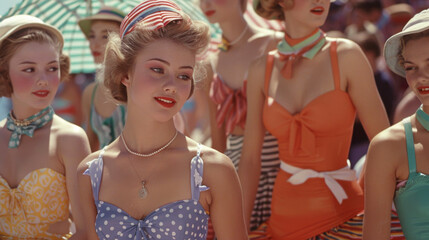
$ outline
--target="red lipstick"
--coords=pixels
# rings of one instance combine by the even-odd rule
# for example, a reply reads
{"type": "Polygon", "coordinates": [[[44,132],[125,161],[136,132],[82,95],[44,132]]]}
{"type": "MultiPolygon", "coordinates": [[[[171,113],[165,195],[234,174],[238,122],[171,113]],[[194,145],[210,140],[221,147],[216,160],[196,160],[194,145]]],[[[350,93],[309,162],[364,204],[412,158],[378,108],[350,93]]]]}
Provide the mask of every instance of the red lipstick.
{"type": "Polygon", "coordinates": [[[96,57],[101,56],[101,53],[96,51],[93,51],[92,54],[95,58],[96,57]]]}
{"type": "Polygon", "coordinates": [[[40,90],[38,91],[32,92],[32,94],[36,95],[38,97],[42,97],[42,98],[47,96],[49,93],[49,91],[47,90],[40,90]]]}
{"type": "Polygon", "coordinates": [[[165,107],[168,108],[170,108],[174,106],[176,102],[173,98],[163,97],[155,97],[154,99],[160,104],[165,107]]]}
{"type": "Polygon", "coordinates": [[[318,7],[314,7],[316,8],[311,9],[311,13],[315,14],[316,15],[322,15],[324,11],[324,8],[320,6],[318,7]]]}
{"type": "Polygon", "coordinates": [[[205,15],[208,17],[212,16],[216,11],[214,10],[209,10],[205,12],[205,15]]]}
{"type": "Polygon", "coordinates": [[[420,94],[423,95],[429,94],[429,86],[422,86],[417,88],[420,94]]]}

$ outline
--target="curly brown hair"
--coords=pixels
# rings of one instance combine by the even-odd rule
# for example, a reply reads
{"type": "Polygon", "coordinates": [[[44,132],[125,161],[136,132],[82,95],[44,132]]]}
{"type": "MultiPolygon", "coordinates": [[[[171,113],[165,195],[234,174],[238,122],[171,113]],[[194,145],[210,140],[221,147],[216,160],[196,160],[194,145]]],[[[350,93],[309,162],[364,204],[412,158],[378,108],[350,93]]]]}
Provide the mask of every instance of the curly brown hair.
{"type": "Polygon", "coordinates": [[[267,19],[272,19],[283,20],[285,19],[283,9],[279,3],[283,3],[286,9],[291,9],[294,5],[294,0],[259,0],[256,6],[255,7],[255,12],[261,16],[267,19]]]}
{"type": "MultiPolygon", "coordinates": [[[[121,81],[134,67],[137,54],[143,49],[151,43],[159,39],[169,39],[190,50],[195,54],[199,54],[207,48],[210,38],[208,25],[200,21],[192,21],[186,14],[182,14],[184,20],[171,22],[164,27],[157,30],[153,30],[146,27],[142,24],[138,23],[133,31],[129,33],[121,40],[118,34],[114,33],[109,36],[109,41],[106,47],[106,55],[103,68],[101,72],[104,79],[104,84],[113,98],[121,103],[127,103],[127,93],[126,88],[121,81]]],[[[192,86],[190,96],[192,95],[194,85],[193,81],[192,86]]]]}
{"type": "Polygon", "coordinates": [[[0,97],[10,97],[13,92],[13,90],[9,74],[9,62],[11,58],[18,49],[23,45],[27,43],[35,41],[41,43],[48,43],[54,45],[60,53],[60,77],[61,81],[68,79],[70,66],[70,60],[68,56],[62,53],[62,49],[61,48],[62,44],[60,40],[54,35],[45,29],[34,27],[21,29],[7,37],[9,38],[4,39],[0,46],[0,97]]]}

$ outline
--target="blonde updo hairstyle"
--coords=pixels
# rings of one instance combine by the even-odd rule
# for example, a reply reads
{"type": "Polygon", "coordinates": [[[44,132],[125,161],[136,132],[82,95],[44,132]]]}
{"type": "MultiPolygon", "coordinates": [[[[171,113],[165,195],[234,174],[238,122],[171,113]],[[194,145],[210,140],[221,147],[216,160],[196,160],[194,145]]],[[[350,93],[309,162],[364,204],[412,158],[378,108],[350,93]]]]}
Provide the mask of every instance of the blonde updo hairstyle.
{"type": "MultiPolygon", "coordinates": [[[[106,52],[103,72],[104,78],[104,83],[113,98],[121,103],[127,103],[127,93],[126,88],[121,81],[135,66],[136,57],[139,52],[147,47],[151,43],[157,40],[164,39],[168,39],[173,41],[192,51],[195,55],[202,52],[207,48],[210,38],[209,27],[204,23],[200,21],[192,21],[185,13],[181,13],[183,20],[171,22],[164,27],[157,30],[153,30],[146,27],[141,22],[136,25],[135,29],[126,35],[121,40],[118,34],[112,33],[109,37],[109,41],[106,47],[106,52]]],[[[198,68],[194,69],[194,80],[197,74],[198,68]]],[[[192,95],[194,86],[193,80],[191,91],[189,97],[192,95]]]]}
{"type": "Polygon", "coordinates": [[[44,29],[35,27],[27,28],[19,30],[3,40],[0,46],[0,97],[10,97],[13,92],[11,81],[9,74],[9,62],[10,60],[17,50],[25,44],[31,42],[46,43],[54,45],[60,54],[60,60],[59,58],[60,67],[60,80],[63,81],[68,79],[70,66],[70,60],[68,56],[62,53],[62,49],[61,48],[62,44],[60,40],[54,35],[48,31],[44,29]]]}
{"type": "Polygon", "coordinates": [[[255,7],[255,12],[264,18],[272,20],[273,19],[281,20],[285,20],[284,14],[284,10],[280,3],[284,3],[285,9],[292,9],[294,5],[294,0],[259,0],[257,5],[255,7]]]}

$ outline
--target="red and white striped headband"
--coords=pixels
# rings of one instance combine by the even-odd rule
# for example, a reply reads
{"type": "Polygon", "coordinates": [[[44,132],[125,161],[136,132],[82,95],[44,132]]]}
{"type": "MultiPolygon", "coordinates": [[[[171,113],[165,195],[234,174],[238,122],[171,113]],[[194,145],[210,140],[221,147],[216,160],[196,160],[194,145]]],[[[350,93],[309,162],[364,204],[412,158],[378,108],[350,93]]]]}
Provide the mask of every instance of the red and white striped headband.
{"type": "Polygon", "coordinates": [[[155,30],[164,27],[172,21],[179,20],[184,20],[179,12],[183,11],[173,2],[169,0],[146,0],[138,5],[130,11],[127,15],[123,20],[120,27],[120,32],[121,40],[127,34],[131,32],[135,27],[138,22],[143,22],[145,26],[152,30],[155,30]]]}

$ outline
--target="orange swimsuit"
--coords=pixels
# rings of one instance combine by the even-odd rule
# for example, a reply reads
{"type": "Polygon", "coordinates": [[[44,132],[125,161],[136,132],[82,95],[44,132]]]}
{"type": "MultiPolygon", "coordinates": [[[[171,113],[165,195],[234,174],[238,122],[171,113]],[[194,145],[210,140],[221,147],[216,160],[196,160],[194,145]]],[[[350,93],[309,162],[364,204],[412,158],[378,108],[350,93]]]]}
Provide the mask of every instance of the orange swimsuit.
{"type": "Polygon", "coordinates": [[[307,239],[324,232],[348,220],[363,210],[363,192],[355,180],[354,172],[347,168],[347,159],[355,117],[355,108],[348,94],[340,89],[340,78],[335,41],[331,45],[331,62],[335,88],[321,95],[312,101],[299,113],[292,115],[283,107],[268,95],[268,90],[274,59],[274,53],[270,53],[267,63],[265,82],[265,93],[267,97],[263,111],[263,119],[266,129],[278,139],[280,157],[282,164],[274,186],[272,202],[272,213],[269,223],[269,232],[273,239],[307,239]]]}
{"type": "Polygon", "coordinates": [[[69,204],[65,178],[63,175],[49,168],[42,168],[31,172],[24,177],[17,188],[11,188],[4,178],[0,177],[0,239],[47,239],[51,240],[58,239],[64,239],[65,236],[49,233],[47,232],[51,224],[62,221],[67,220],[69,215],[69,204]]]}

